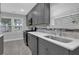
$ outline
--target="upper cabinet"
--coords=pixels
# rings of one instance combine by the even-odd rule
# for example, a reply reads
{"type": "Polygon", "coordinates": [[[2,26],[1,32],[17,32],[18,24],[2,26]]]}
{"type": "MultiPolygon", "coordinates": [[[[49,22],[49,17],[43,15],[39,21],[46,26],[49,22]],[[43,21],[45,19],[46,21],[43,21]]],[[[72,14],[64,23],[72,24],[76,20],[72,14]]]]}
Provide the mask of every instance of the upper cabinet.
{"type": "Polygon", "coordinates": [[[46,24],[49,24],[50,22],[50,10],[49,12],[50,8],[50,4],[45,4],[44,7],[45,11],[44,9],[44,19],[46,24]]]}
{"type": "Polygon", "coordinates": [[[38,25],[49,24],[50,22],[50,6],[47,2],[46,4],[44,3],[40,3],[38,4],[28,13],[26,17],[27,17],[27,25],[29,26],[38,25]]]}
{"type": "Polygon", "coordinates": [[[32,25],[32,12],[31,12],[27,15],[26,16],[26,20],[27,18],[26,24],[28,25],[32,25]]]}
{"type": "Polygon", "coordinates": [[[43,24],[44,22],[44,4],[39,4],[37,7],[37,12],[38,20],[38,24],[43,24]]]}

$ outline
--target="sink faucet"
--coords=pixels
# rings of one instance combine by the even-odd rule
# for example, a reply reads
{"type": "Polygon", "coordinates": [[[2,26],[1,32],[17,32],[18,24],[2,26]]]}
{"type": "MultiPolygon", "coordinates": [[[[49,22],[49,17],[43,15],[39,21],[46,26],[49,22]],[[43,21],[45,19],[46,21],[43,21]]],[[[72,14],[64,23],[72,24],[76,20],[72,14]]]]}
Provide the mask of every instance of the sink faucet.
{"type": "Polygon", "coordinates": [[[62,30],[60,30],[59,36],[62,36],[62,30]]]}
{"type": "Polygon", "coordinates": [[[58,29],[53,30],[55,31],[55,35],[63,36],[62,35],[62,30],[60,29],[56,30],[58,29]]]}

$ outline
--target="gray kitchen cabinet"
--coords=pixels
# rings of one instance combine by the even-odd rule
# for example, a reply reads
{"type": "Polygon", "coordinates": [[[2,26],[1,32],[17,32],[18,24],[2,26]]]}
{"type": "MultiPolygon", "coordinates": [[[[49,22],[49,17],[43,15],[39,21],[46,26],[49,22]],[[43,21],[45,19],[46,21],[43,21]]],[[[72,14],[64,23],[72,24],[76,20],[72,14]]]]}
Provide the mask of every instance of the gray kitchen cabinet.
{"type": "Polygon", "coordinates": [[[33,24],[31,25],[37,25],[38,23],[37,24],[38,20],[37,22],[38,18],[38,16],[34,14],[32,14],[32,19],[33,23],[32,21],[33,24]]]}
{"type": "Polygon", "coordinates": [[[26,25],[31,26],[32,24],[32,12],[31,12],[27,15],[26,16],[26,20],[27,18],[26,25]]]}
{"type": "Polygon", "coordinates": [[[34,9],[32,15],[33,21],[33,25],[37,25],[45,23],[44,22],[44,3],[39,3],[41,4],[37,4],[37,5],[34,9]]]}
{"type": "Polygon", "coordinates": [[[50,42],[48,42],[48,54],[51,55],[68,55],[69,53],[69,51],[65,48],[62,47],[50,42]]]}
{"type": "Polygon", "coordinates": [[[45,24],[49,24],[50,22],[50,4],[44,4],[44,22],[45,24]]]}
{"type": "Polygon", "coordinates": [[[28,15],[28,20],[32,18],[32,13],[31,11],[28,15]]]}
{"type": "Polygon", "coordinates": [[[28,43],[29,47],[31,50],[33,55],[79,55],[79,47],[72,51],[60,46],[48,41],[38,37],[31,34],[28,34],[28,43]]]}
{"type": "Polygon", "coordinates": [[[26,17],[27,17],[27,24],[32,26],[37,25],[49,24],[50,20],[50,5],[47,3],[39,3],[33,8],[32,9],[29,13],[28,13],[26,17]]]}
{"type": "Polygon", "coordinates": [[[38,4],[37,8],[38,16],[38,25],[45,24],[49,24],[50,22],[50,5],[46,3],[47,4],[43,3],[39,3],[41,4],[38,4]]]}
{"type": "Polygon", "coordinates": [[[48,55],[48,49],[47,45],[48,45],[47,41],[43,40],[44,39],[39,38],[39,45],[38,43],[39,47],[39,53],[37,54],[42,55],[48,55]]]}
{"type": "Polygon", "coordinates": [[[0,54],[3,54],[3,37],[4,36],[0,37],[0,54]]]}
{"type": "Polygon", "coordinates": [[[38,24],[44,24],[44,4],[42,3],[38,5],[38,24]]]}
{"type": "Polygon", "coordinates": [[[66,49],[57,45],[47,41],[43,39],[39,38],[39,55],[68,55],[69,53],[70,52],[66,49]]]}
{"type": "Polygon", "coordinates": [[[29,34],[28,35],[28,45],[30,49],[31,50],[33,55],[37,55],[37,37],[33,35],[29,34]]]}
{"type": "Polygon", "coordinates": [[[79,55],[79,47],[74,50],[72,51],[69,51],[69,54],[72,55],[79,55]]]}

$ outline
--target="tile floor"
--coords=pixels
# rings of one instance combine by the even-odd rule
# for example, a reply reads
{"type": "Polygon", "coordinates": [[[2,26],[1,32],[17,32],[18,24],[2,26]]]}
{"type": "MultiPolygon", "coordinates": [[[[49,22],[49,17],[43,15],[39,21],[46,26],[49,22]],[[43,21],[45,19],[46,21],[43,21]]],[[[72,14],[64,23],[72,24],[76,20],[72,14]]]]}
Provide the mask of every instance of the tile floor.
{"type": "Polygon", "coordinates": [[[18,40],[14,41],[4,42],[4,51],[3,55],[31,55],[32,54],[29,48],[26,46],[25,45],[23,40],[18,40]]]}

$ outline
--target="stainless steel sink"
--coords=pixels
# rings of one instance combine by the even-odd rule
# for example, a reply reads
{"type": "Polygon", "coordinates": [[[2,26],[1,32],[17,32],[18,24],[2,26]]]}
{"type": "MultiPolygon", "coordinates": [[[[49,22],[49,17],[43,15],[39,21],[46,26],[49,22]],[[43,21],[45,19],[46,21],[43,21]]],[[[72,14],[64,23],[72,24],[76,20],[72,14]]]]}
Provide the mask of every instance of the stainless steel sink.
{"type": "Polygon", "coordinates": [[[65,43],[69,43],[73,41],[71,40],[62,38],[51,36],[46,36],[44,37],[48,38],[58,41],[65,43]]]}

